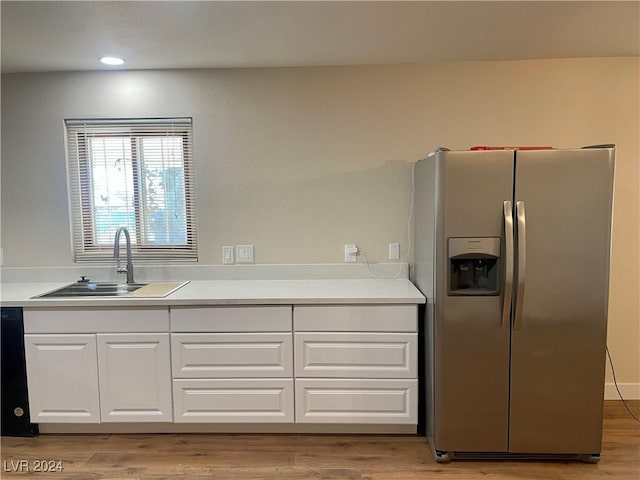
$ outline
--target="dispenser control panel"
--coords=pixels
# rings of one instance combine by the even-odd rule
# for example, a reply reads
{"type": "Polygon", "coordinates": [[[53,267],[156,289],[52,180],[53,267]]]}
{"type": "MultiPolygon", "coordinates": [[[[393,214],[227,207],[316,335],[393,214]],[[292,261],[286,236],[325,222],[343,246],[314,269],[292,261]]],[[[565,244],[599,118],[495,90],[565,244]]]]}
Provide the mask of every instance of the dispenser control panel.
{"type": "Polygon", "coordinates": [[[469,255],[473,256],[481,254],[496,258],[500,258],[500,238],[490,237],[478,237],[468,238],[449,238],[448,245],[449,258],[458,257],[462,255],[469,255]]]}

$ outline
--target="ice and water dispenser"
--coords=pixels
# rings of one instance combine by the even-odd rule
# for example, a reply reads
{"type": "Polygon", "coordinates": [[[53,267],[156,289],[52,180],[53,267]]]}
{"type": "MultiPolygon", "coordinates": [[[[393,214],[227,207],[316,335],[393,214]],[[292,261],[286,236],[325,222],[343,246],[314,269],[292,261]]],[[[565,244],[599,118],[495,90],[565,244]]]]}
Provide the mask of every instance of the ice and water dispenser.
{"type": "Polygon", "coordinates": [[[449,266],[448,295],[499,295],[499,276],[500,238],[482,237],[466,238],[448,238],[448,260],[449,266]]]}

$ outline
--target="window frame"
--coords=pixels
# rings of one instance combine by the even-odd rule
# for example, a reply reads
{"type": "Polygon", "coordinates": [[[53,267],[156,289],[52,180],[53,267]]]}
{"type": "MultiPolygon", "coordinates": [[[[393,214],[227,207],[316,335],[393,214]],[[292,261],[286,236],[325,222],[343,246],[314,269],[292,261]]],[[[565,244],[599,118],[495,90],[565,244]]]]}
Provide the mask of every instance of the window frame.
{"type": "Polygon", "coordinates": [[[192,117],[181,118],[135,118],[113,119],[65,119],[65,128],[68,186],[73,259],[75,263],[113,261],[113,245],[98,244],[95,237],[96,223],[94,212],[93,170],[89,151],[91,138],[129,137],[131,144],[131,166],[133,189],[133,210],[136,228],[132,234],[132,256],[137,261],[191,262],[198,261],[195,212],[192,127],[192,117]],[[182,163],[184,178],[185,235],[186,244],[143,244],[145,227],[142,220],[145,199],[143,193],[144,189],[139,146],[142,138],[182,137],[182,163]]]}

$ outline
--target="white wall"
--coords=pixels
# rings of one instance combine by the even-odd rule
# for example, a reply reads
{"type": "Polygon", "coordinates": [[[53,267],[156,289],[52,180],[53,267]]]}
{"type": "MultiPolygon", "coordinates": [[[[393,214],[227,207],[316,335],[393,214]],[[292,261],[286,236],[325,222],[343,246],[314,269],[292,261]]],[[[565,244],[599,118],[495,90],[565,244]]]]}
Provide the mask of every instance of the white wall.
{"type": "Polygon", "coordinates": [[[401,242],[401,257],[407,247],[407,226],[411,187],[411,164],[436,147],[465,148],[477,144],[578,146],[599,143],[616,143],[617,157],[609,341],[618,369],[618,380],[640,391],[639,231],[640,65],[639,58],[616,58],[350,67],[30,74],[2,75],[2,244],[6,266],[71,266],[63,129],[64,118],[100,117],[193,116],[200,263],[219,264],[222,245],[254,243],[256,263],[317,263],[342,262],[344,243],[358,243],[372,262],[386,261],[388,242],[401,242]]]}

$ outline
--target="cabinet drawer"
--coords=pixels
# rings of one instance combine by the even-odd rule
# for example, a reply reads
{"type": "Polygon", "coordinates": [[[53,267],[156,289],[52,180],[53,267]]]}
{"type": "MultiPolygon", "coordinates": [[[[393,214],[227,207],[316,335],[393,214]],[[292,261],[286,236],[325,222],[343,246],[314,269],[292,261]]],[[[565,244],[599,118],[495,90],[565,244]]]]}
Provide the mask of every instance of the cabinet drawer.
{"type": "Polygon", "coordinates": [[[121,333],[168,332],[169,322],[169,311],[167,307],[161,308],[82,308],[70,307],[66,309],[24,309],[24,323],[25,333],[121,333]]]}
{"type": "Polygon", "coordinates": [[[188,379],[173,380],[174,390],[174,422],[179,423],[239,423],[246,422],[269,423],[294,423],[293,379],[233,379],[218,380],[202,379],[198,380],[188,379]]]}
{"type": "Polygon", "coordinates": [[[341,377],[374,378],[417,378],[417,333],[295,333],[295,342],[296,360],[295,367],[296,377],[341,377]]]}
{"type": "Polygon", "coordinates": [[[394,379],[376,380],[328,379],[296,379],[296,423],[354,423],[377,424],[417,424],[417,380],[398,380],[394,379]]]}
{"type": "Polygon", "coordinates": [[[227,334],[223,333],[209,334],[171,334],[173,378],[205,378],[252,377],[292,377],[292,362],[293,354],[291,333],[279,333],[227,334]]]}
{"type": "Polygon", "coordinates": [[[417,332],[417,305],[326,305],[320,306],[308,305],[294,307],[294,331],[318,331],[391,332],[417,332]]]}
{"type": "Polygon", "coordinates": [[[171,307],[171,331],[176,332],[268,332],[272,331],[287,332],[292,331],[291,306],[245,306],[241,307],[171,307]]]}

